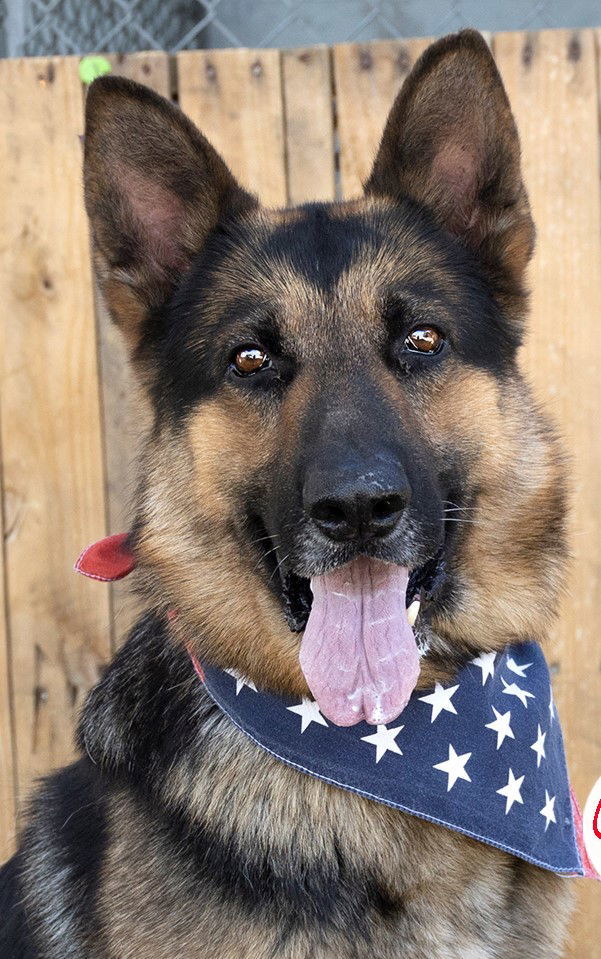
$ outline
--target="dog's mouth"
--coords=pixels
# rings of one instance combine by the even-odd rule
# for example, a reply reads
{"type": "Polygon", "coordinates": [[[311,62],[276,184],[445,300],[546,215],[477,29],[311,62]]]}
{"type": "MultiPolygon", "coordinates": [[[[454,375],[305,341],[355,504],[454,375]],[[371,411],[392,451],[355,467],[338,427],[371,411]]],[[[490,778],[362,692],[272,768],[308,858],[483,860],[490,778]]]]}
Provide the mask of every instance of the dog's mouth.
{"type": "MultiPolygon", "coordinates": [[[[440,595],[446,576],[445,544],[443,544],[434,556],[409,572],[405,600],[407,610],[417,602],[421,605],[431,602],[440,595]]],[[[312,609],[313,597],[309,578],[297,575],[294,571],[288,571],[281,576],[278,585],[283,604],[285,617],[291,631],[300,632],[305,629],[312,609]]]]}
{"type": "MultiPolygon", "coordinates": [[[[269,587],[280,599],[287,624],[292,632],[302,632],[306,626],[313,606],[313,595],[310,578],[299,574],[289,568],[279,559],[277,546],[263,521],[257,513],[248,514],[246,528],[260,558],[269,587]]],[[[429,603],[438,598],[441,593],[446,577],[446,558],[450,538],[449,527],[446,527],[442,544],[435,553],[424,562],[408,570],[408,581],[405,599],[407,609],[417,599],[423,604],[429,603]]],[[[330,571],[348,564],[350,560],[346,559],[332,564],[330,571]]]]}
{"type": "MultiPolygon", "coordinates": [[[[306,681],[323,714],[337,725],[352,725],[362,720],[375,724],[389,723],[405,708],[416,685],[420,670],[420,658],[413,627],[420,604],[431,602],[440,590],[445,577],[444,545],[428,561],[413,569],[371,556],[357,555],[307,579],[292,570],[283,571],[275,546],[262,554],[271,567],[270,584],[279,595],[289,627],[296,632],[305,631],[300,644],[299,659],[306,681]]],[[[271,545],[270,536],[265,530],[261,539],[271,545]]],[[[260,521],[255,524],[255,532],[261,532],[260,521]]]]}

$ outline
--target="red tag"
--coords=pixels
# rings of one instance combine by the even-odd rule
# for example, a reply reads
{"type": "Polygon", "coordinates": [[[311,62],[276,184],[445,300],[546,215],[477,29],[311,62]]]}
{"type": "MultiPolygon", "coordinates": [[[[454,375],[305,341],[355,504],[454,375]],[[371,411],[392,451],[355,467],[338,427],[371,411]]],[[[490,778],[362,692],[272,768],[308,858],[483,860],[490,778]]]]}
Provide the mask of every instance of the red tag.
{"type": "Polygon", "coordinates": [[[124,578],[136,567],[136,561],[134,555],[127,546],[128,533],[121,533],[107,537],[96,542],[84,549],[74,566],[76,571],[90,578],[101,581],[110,582],[124,578]]]}

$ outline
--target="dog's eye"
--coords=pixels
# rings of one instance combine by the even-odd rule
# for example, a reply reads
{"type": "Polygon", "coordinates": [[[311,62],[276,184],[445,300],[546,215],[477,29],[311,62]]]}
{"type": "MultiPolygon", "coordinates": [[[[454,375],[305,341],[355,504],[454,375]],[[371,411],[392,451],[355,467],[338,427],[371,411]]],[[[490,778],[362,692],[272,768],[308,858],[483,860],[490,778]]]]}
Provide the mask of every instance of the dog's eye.
{"type": "Polygon", "coordinates": [[[232,363],[232,367],[236,374],[240,376],[250,376],[260,371],[271,367],[271,360],[268,354],[258,346],[253,344],[248,344],[238,349],[233,356],[232,363]]]}
{"type": "Polygon", "coordinates": [[[444,337],[435,327],[417,327],[407,336],[404,342],[405,349],[414,352],[433,354],[439,352],[444,343],[444,337]]]}

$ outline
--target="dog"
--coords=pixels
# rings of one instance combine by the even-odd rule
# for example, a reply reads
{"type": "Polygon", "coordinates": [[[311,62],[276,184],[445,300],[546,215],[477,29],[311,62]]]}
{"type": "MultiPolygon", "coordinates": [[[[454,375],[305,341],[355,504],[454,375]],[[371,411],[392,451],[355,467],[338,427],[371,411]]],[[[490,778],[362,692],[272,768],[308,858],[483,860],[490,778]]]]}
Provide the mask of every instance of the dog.
{"type": "Polygon", "coordinates": [[[263,750],[220,709],[192,667],[228,670],[249,688],[319,705],[320,723],[345,729],[361,721],[381,729],[400,716],[412,692],[448,685],[473,658],[528,640],[544,641],[555,614],[566,567],[566,473],[560,441],[533,399],[516,362],[529,304],[524,276],[536,237],[521,173],[518,133],[495,63],[481,35],[466,30],[434,43],[417,62],[393,105],[361,199],[266,210],[237,183],[222,159],[177,107],[142,86],[115,76],[95,80],[86,99],[85,192],[100,287],[153,409],[128,540],[146,610],[84,706],[78,730],[79,760],[45,780],[33,800],[18,851],[1,873],[3,959],[351,959],[549,959],[561,956],[571,904],[570,884],[550,871],[484,842],[317,778],[263,750]],[[362,612],[342,613],[341,571],[350,570],[365,605],[376,588],[394,605],[400,583],[412,582],[421,602],[412,641],[402,625],[402,662],[394,661],[397,626],[373,625],[376,657],[357,645],[362,612]],[[346,629],[335,642],[310,624],[317,607],[323,627],[342,615],[346,629]]]}

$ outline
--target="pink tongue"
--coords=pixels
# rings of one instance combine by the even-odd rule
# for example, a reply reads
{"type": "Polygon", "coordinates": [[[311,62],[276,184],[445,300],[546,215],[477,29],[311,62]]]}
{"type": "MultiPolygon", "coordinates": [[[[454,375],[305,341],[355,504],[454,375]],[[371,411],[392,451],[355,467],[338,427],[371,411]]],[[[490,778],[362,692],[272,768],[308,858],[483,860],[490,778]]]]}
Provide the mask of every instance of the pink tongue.
{"type": "Polygon", "coordinates": [[[405,707],[417,682],[420,669],[419,655],[412,630],[407,621],[405,598],[408,580],[408,569],[376,560],[362,557],[329,573],[312,578],[313,604],[301,644],[300,663],[308,685],[324,716],[339,726],[348,726],[364,720],[372,724],[385,724],[396,718],[405,707]]]}

